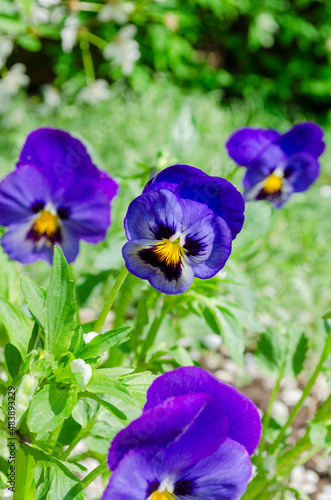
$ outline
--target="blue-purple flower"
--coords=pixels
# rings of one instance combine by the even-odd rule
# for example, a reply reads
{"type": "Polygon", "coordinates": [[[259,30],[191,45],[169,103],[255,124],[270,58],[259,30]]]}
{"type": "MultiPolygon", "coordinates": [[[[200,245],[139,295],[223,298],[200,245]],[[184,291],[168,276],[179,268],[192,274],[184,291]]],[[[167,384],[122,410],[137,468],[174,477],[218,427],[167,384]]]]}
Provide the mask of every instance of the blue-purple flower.
{"type": "Polygon", "coordinates": [[[232,241],[242,228],[244,220],[244,202],[242,196],[231,183],[222,178],[209,176],[199,169],[185,165],[175,165],[167,168],[160,173],[145,186],[143,193],[130,204],[124,224],[128,241],[123,248],[123,256],[129,271],[140,278],[147,279],[154,288],[166,294],[174,294],[183,293],[191,286],[194,276],[203,279],[210,278],[223,268],[231,252],[232,241]]]}
{"type": "Polygon", "coordinates": [[[108,457],[109,468],[113,471],[102,500],[239,500],[245,491],[252,472],[250,456],[257,447],[261,433],[261,424],[259,414],[255,405],[235,388],[220,381],[199,367],[184,367],[165,374],[154,381],[147,394],[147,401],[142,415],[114,438],[108,457]]]}
{"type": "Polygon", "coordinates": [[[45,128],[30,133],[20,155],[16,170],[5,177],[0,184],[0,225],[9,227],[1,241],[4,249],[11,258],[26,264],[41,259],[52,262],[54,245],[60,246],[67,260],[72,263],[79,251],[79,240],[85,240],[91,243],[96,243],[104,239],[110,223],[110,202],[117,192],[119,186],[108,174],[98,169],[93,163],[83,144],[67,132],[60,130],[45,128]]]}
{"type": "Polygon", "coordinates": [[[243,180],[245,200],[267,200],[271,202],[278,208],[286,202],[292,193],[306,191],[319,175],[320,169],[318,158],[323,153],[325,146],[323,142],[323,131],[318,125],[308,122],[296,125],[286,133],[282,135],[275,130],[268,130],[249,128],[244,128],[237,131],[231,136],[226,145],[230,157],[239,165],[248,168],[243,180]]]}

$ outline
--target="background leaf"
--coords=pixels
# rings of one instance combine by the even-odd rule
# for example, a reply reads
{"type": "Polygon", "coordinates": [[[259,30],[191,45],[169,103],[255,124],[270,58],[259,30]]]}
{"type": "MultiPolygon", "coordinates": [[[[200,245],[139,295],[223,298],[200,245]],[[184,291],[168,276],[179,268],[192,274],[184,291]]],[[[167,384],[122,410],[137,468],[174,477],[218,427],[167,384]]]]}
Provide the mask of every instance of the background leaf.
{"type": "Polygon", "coordinates": [[[74,284],[70,278],[68,265],[60,249],[56,246],[54,250],[53,266],[45,304],[46,317],[45,340],[45,346],[48,351],[54,354],[55,359],[59,359],[62,355],[67,353],[69,348],[71,339],[76,325],[74,320],[76,308],[74,284]]]}

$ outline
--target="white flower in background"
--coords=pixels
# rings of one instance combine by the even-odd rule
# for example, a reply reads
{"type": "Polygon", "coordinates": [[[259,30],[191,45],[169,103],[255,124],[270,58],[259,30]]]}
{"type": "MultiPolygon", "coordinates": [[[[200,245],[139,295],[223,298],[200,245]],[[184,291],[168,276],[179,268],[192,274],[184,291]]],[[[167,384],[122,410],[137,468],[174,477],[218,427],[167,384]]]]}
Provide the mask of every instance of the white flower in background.
{"type": "Polygon", "coordinates": [[[66,19],[64,28],[61,31],[62,46],[62,50],[66,53],[71,53],[76,43],[77,39],[78,29],[80,25],[79,21],[77,17],[72,15],[66,19]]]}
{"type": "Polygon", "coordinates": [[[136,26],[129,24],[120,30],[115,40],[106,46],[103,53],[106,60],[113,60],[113,64],[117,66],[121,66],[123,74],[127,76],[131,74],[133,70],[135,62],[140,58],[139,44],[133,39],[137,31],[136,26]]]}
{"type": "Polygon", "coordinates": [[[50,15],[50,23],[54,25],[56,25],[60,24],[67,14],[67,9],[64,7],[62,5],[51,10],[50,15]]]}
{"type": "Polygon", "coordinates": [[[57,89],[50,85],[44,85],[42,88],[43,95],[46,106],[50,108],[54,108],[58,107],[61,103],[61,97],[60,93],[57,89]]]}
{"type": "Polygon", "coordinates": [[[0,95],[2,99],[6,96],[12,96],[17,94],[21,88],[26,86],[29,82],[29,77],[25,74],[26,68],[22,63],[18,63],[13,65],[10,69],[3,77],[0,81],[0,95]]]}
{"type": "Polygon", "coordinates": [[[70,367],[71,365],[71,370],[74,375],[79,386],[82,391],[86,390],[86,386],[91,378],[92,374],[92,369],[90,365],[86,363],[83,359],[77,359],[73,361],[72,361],[70,367]]]}
{"type": "Polygon", "coordinates": [[[134,11],[135,7],[132,2],[123,2],[119,2],[106,4],[99,12],[97,17],[100,22],[105,22],[114,21],[119,24],[125,24],[128,20],[130,14],[134,11]]]}
{"type": "Polygon", "coordinates": [[[38,0],[38,2],[42,7],[46,7],[47,8],[52,7],[57,5],[62,1],[60,0],[38,0]]]}
{"type": "Polygon", "coordinates": [[[5,36],[0,36],[0,68],[2,68],[6,63],[8,57],[9,57],[13,50],[13,44],[11,40],[5,36]]]}
{"type": "Polygon", "coordinates": [[[31,8],[31,20],[34,25],[43,24],[48,24],[50,20],[50,13],[47,9],[34,4],[31,8]]]}
{"type": "Polygon", "coordinates": [[[92,340],[100,334],[97,332],[90,332],[86,334],[83,334],[83,339],[86,345],[87,344],[92,340]]]}
{"type": "Polygon", "coordinates": [[[97,104],[101,101],[107,101],[110,97],[109,85],[107,81],[103,79],[98,79],[85,87],[80,91],[78,95],[78,99],[89,104],[93,106],[97,104]]]}

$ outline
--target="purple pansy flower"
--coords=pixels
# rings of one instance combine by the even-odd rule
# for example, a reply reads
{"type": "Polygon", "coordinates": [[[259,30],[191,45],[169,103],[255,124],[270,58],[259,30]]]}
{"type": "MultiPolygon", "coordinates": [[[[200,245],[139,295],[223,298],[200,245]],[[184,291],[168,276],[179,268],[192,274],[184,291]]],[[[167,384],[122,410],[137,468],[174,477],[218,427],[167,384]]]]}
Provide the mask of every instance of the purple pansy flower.
{"type": "Polygon", "coordinates": [[[147,279],[154,288],[166,294],[174,294],[183,293],[191,286],[194,276],[204,279],[212,277],[223,268],[231,252],[232,241],[242,228],[244,220],[244,202],[242,196],[231,183],[222,178],[209,176],[199,169],[185,165],[176,165],[166,168],[145,186],[143,193],[130,204],[124,223],[128,241],[123,248],[123,256],[129,271],[140,278],[147,279]]]}
{"type": "Polygon", "coordinates": [[[109,468],[113,471],[107,488],[102,500],[239,500],[245,491],[252,472],[250,456],[257,447],[261,433],[261,421],[256,407],[248,398],[238,392],[235,388],[220,381],[199,367],[183,367],[163,375],[154,381],[147,394],[147,401],[142,415],[114,438],[108,457],[109,468]]]}
{"type": "Polygon", "coordinates": [[[68,133],[61,130],[45,128],[30,133],[20,155],[16,170],[5,177],[0,184],[0,225],[9,227],[1,241],[4,249],[11,258],[26,264],[42,259],[52,263],[53,250],[55,244],[61,247],[66,258],[71,263],[76,257],[79,250],[79,240],[83,239],[91,243],[96,243],[104,239],[110,223],[110,202],[117,192],[119,186],[108,174],[100,170],[94,165],[83,144],[68,133]]]}
{"type": "Polygon", "coordinates": [[[267,200],[273,202],[276,208],[281,207],[294,192],[306,191],[319,175],[320,167],[318,161],[319,156],[323,153],[325,146],[323,142],[323,130],[317,125],[309,122],[296,125],[286,133],[282,135],[275,130],[268,130],[249,128],[244,128],[237,131],[231,136],[226,145],[230,157],[239,165],[247,168],[243,183],[245,189],[244,196],[245,200],[267,200]]]}

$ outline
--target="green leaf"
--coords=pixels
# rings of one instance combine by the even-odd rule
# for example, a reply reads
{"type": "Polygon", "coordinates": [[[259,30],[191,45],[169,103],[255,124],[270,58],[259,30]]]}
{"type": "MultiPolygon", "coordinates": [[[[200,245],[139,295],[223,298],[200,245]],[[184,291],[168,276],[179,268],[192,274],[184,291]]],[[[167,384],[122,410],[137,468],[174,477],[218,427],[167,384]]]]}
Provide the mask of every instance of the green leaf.
{"type": "Polygon", "coordinates": [[[91,399],[97,402],[118,419],[121,423],[125,423],[127,420],[127,416],[121,411],[113,405],[107,401],[106,401],[95,394],[84,392],[82,396],[86,399],[91,399]]]}
{"type": "Polygon", "coordinates": [[[107,394],[115,397],[124,401],[133,406],[138,408],[140,407],[138,403],[127,388],[120,382],[116,380],[110,379],[108,375],[108,369],[100,369],[93,372],[92,376],[87,386],[87,391],[92,393],[107,394]]]}
{"type": "Polygon", "coordinates": [[[331,318],[331,310],[328,310],[322,317],[322,319],[326,320],[331,318]]]}
{"type": "Polygon", "coordinates": [[[99,405],[94,401],[93,402],[82,400],[84,399],[79,399],[77,404],[72,412],[72,418],[77,422],[84,428],[94,419],[99,409],[99,405]]]}
{"type": "Polygon", "coordinates": [[[11,343],[7,343],[5,347],[5,357],[8,369],[9,372],[13,380],[15,379],[19,372],[22,362],[22,357],[19,350],[12,344],[11,343]]]}
{"type": "Polygon", "coordinates": [[[17,307],[9,303],[6,299],[0,298],[0,320],[3,324],[7,332],[8,337],[11,343],[17,347],[22,355],[22,356],[26,354],[32,327],[33,326],[31,320],[17,307]]]}
{"type": "Polygon", "coordinates": [[[264,368],[267,372],[272,374],[277,371],[280,365],[282,358],[282,352],[277,343],[278,348],[274,345],[274,341],[277,337],[275,332],[272,330],[268,330],[266,333],[262,334],[258,342],[257,350],[255,352],[255,356],[258,364],[260,368],[264,368]]]}
{"type": "Polygon", "coordinates": [[[216,313],[211,308],[207,307],[202,307],[202,312],[206,322],[213,332],[217,334],[220,334],[220,327],[218,322],[217,319],[216,313]]]}
{"type": "Polygon", "coordinates": [[[292,358],[292,367],[294,375],[296,376],[302,371],[306,357],[308,349],[308,340],[304,332],[302,334],[297,345],[292,358]]]}
{"type": "Polygon", "coordinates": [[[121,344],[129,340],[130,336],[128,333],[132,327],[122,327],[117,329],[100,334],[94,338],[87,344],[83,348],[76,356],[84,359],[88,359],[97,356],[101,354],[107,350],[113,347],[121,344]]]}
{"type": "Polygon", "coordinates": [[[146,399],[146,394],[148,389],[157,376],[148,371],[140,373],[132,374],[126,377],[123,382],[125,386],[129,388],[130,392],[138,402],[141,408],[145,405],[146,399]]]}
{"type": "Polygon", "coordinates": [[[28,51],[35,52],[41,51],[42,45],[41,41],[37,37],[30,34],[23,34],[18,37],[17,40],[18,45],[19,45],[24,49],[28,51]]]}
{"type": "Polygon", "coordinates": [[[244,352],[245,346],[242,332],[238,324],[231,315],[227,314],[224,310],[217,310],[217,317],[221,327],[221,336],[228,350],[231,357],[239,366],[244,367],[244,352]]]}
{"type": "Polygon", "coordinates": [[[21,275],[20,278],[21,289],[29,310],[31,314],[35,320],[43,330],[45,330],[46,324],[46,318],[44,309],[45,303],[45,292],[40,288],[38,284],[25,275],[21,275]]]}
{"type": "Polygon", "coordinates": [[[16,427],[18,428],[25,414],[29,407],[31,401],[38,386],[38,377],[34,374],[25,374],[21,379],[19,384],[16,388],[15,405],[16,410],[15,421],[16,427]]]}
{"type": "Polygon", "coordinates": [[[173,346],[169,351],[169,353],[172,357],[175,362],[180,366],[194,366],[194,362],[193,362],[191,357],[188,353],[183,347],[179,346],[173,346]]]}
{"type": "Polygon", "coordinates": [[[61,250],[56,246],[54,250],[53,267],[47,294],[45,306],[46,316],[45,341],[45,346],[48,351],[54,354],[54,359],[59,359],[62,355],[67,353],[70,345],[71,338],[73,335],[75,327],[75,321],[74,319],[76,310],[75,293],[74,284],[70,279],[69,268],[61,250]]]}
{"type": "Polygon", "coordinates": [[[311,441],[313,446],[319,446],[327,448],[331,445],[331,433],[328,427],[325,422],[313,422],[308,424],[310,428],[309,433],[309,437],[311,441]]]}
{"type": "Polygon", "coordinates": [[[23,446],[24,452],[33,456],[36,463],[34,471],[34,478],[36,486],[36,491],[35,500],[85,500],[86,498],[79,480],[72,470],[72,465],[67,462],[62,462],[56,458],[34,448],[23,446]]]}
{"type": "Polygon", "coordinates": [[[27,424],[31,432],[51,432],[62,423],[65,419],[69,417],[77,402],[77,394],[63,389],[61,390],[52,384],[47,385],[32,399],[27,418],[27,424]]]}

